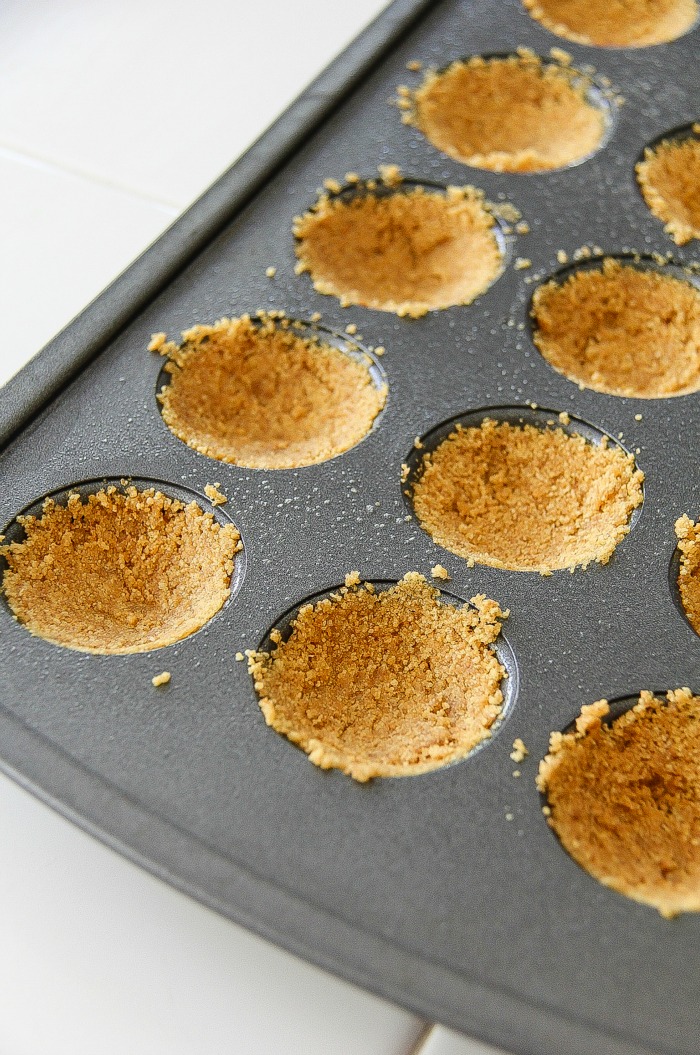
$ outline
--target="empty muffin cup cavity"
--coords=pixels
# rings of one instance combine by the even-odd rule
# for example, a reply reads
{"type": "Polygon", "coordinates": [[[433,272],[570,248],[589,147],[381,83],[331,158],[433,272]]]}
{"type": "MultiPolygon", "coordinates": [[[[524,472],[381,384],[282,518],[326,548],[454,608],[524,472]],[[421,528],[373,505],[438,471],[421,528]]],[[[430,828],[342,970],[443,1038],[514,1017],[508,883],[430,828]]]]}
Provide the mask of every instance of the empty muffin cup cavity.
{"type": "Polygon", "coordinates": [[[643,158],[636,164],[636,175],[644,199],[651,212],[664,223],[664,228],[677,245],[684,245],[694,239],[700,238],[700,124],[696,123],[668,135],[645,149],[643,158]]]}
{"type": "Polygon", "coordinates": [[[700,291],[694,277],[681,269],[635,258],[621,259],[610,257],[568,268],[536,290],[531,305],[534,343],[551,366],[581,387],[614,395],[641,398],[658,398],[682,395],[700,390],[700,291]]]}
{"type": "Polygon", "coordinates": [[[505,245],[501,230],[481,191],[469,186],[440,188],[402,180],[389,165],[392,175],[381,181],[366,181],[335,193],[324,192],[312,208],[294,221],[298,273],[309,272],[316,291],[337,297],[343,306],[357,305],[417,318],[432,310],[468,304],[487,289],[503,270],[505,245]]]}
{"type": "Polygon", "coordinates": [[[473,598],[471,606],[440,599],[439,591],[416,572],[407,573],[399,583],[360,583],[357,572],[347,575],[346,585],[303,604],[281,628],[275,627],[257,652],[249,653],[249,667],[266,723],[306,751],[311,762],[323,769],[337,768],[360,782],[375,777],[406,776],[428,772],[465,757],[490,735],[504,708],[504,691],[512,700],[514,664],[501,662],[496,645],[504,615],[497,603],[481,595],[473,598]]]}
{"type": "Polygon", "coordinates": [[[696,23],[699,11],[697,0],[523,0],[524,5],[531,15],[552,33],[578,44],[606,47],[638,48],[670,42],[687,33],[696,23]]]}
{"type": "Polygon", "coordinates": [[[350,449],[368,434],[385,403],[387,389],[382,369],[372,354],[347,338],[313,326],[262,313],[256,317],[224,318],[212,326],[196,326],[183,333],[183,345],[164,344],[157,349],[166,355],[164,384],[158,395],[165,423],[178,438],[208,457],[249,468],[270,469],[296,468],[323,462],[350,449]]]}
{"type": "Polygon", "coordinates": [[[561,568],[585,567],[593,561],[605,564],[630,528],[633,511],[641,506],[643,474],[635,466],[633,457],[602,433],[565,415],[516,407],[468,414],[439,427],[421,440],[427,453],[415,452],[407,468],[405,487],[418,521],[437,544],[469,561],[509,570],[548,573],[561,568]]]}
{"type": "Polygon", "coordinates": [[[180,497],[172,497],[144,483],[125,485],[103,482],[50,496],[12,522],[0,552],[5,564],[2,589],[12,613],[32,634],[64,647],[100,654],[121,654],[141,652],[172,644],[200,629],[223,605],[231,594],[234,568],[238,579],[242,570],[241,538],[236,528],[228,519],[204,510],[194,496],[175,488],[180,497]]]}
{"type": "Polygon", "coordinates": [[[582,868],[607,887],[637,901],[654,907],[665,917],[700,911],[700,769],[696,758],[700,728],[700,699],[686,687],[669,692],[665,699],[643,691],[638,700],[628,699],[611,706],[605,699],[583,708],[573,731],[552,733],[549,753],[540,764],[537,786],[546,797],[548,821],[566,850],[582,868]]]}
{"type": "Polygon", "coordinates": [[[548,61],[524,50],[519,54],[490,57],[474,57],[454,62],[444,70],[428,72],[422,85],[412,94],[399,96],[399,104],[406,114],[406,122],[415,125],[435,147],[456,160],[474,167],[500,172],[535,172],[559,168],[580,162],[592,154],[602,145],[611,122],[611,110],[603,92],[594,86],[590,77],[568,66],[548,61]]]}

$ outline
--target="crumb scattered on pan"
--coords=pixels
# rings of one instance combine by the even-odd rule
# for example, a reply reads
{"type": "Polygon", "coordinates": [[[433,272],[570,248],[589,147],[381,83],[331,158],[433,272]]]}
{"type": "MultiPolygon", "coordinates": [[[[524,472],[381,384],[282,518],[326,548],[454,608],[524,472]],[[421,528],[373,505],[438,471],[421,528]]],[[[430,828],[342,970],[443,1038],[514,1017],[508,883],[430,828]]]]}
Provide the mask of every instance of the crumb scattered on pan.
{"type": "Polygon", "coordinates": [[[430,771],[465,756],[488,735],[504,704],[501,685],[505,672],[490,646],[497,639],[504,616],[497,603],[481,595],[472,599],[473,608],[439,603],[439,591],[414,571],[388,590],[376,591],[368,584],[350,589],[343,587],[328,599],[301,607],[287,641],[279,640],[269,653],[250,653],[249,666],[267,723],[306,751],[311,761],[322,768],[336,768],[360,781],[382,776],[402,776],[430,771]]]}
{"type": "Polygon", "coordinates": [[[522,49],[516,56],[485,58],[478,56],[454,62],[445,70],[427,72],[422,84],[414,93],[398,98],[405,122],[415,125],[433,145],[452,158],[474,167],[501,172],[541,171],[565,166],[588,156],[598,148],[606,132],[606,120],[601,108],[589,100],[590,77],[565,65],[543,61],[532,52],[522,49]]]}
{"type": "Polygon", "coordinates": [[[173,643],[198,630],[219,610],[229,594],[235,554],[240,548],[240,536],[233,525],[220,525],[210,513],[204,513],[195,502],[185,505],[152,489],[140,491],[129,485],[123,491],[111,485],[84,500],[76,493],[71,494],[65,506],[47,498],[40,516],[26,516],[19,519],[27,538],[4,546],[2,552],[8,564],[2,587],[17,619],[36,635],[63,646],[94,653],[119,654],[147,651],[173,643]]]}
{"type": "Polygon", "coordinates": [[[401,474],[400,478],[402,483],[406,481],[410,473],[410,468],[407,463],[401,463],[401,474]]]}
{"type": "Polygon", "coordinates": [[[437,564],[431,568],[431,576],[435,579],[440,579],[446,581],[450,579],[449,573],[445,567],[440,564],[437,564]]]}
{"type": "Polygon", "coordinates": [[[559,413],[558,418],[561,425],[566,426],[570,424],[571,420],[570,415],[565,411],[559,413]]]}
{"type": "Polygon", "coordinates": [[[359,305],[415,318],[429,311],[472,302],[501,272],[503,264],[493,216],[481,192],[472,187],[450,187],[444,192],[400,184],[395,175],[380,194],[366,182],[350,197],[333,198],[323,193],[314,206],[294,222],[298,273],[308,272],[318,293],[337,296],[342,306],[359,305]]]}
{"type": "Polygon", "coordinates": [[[514,263],[514,270],[524,270],[529,268],[532,266],[532,262],[529,258],[517,257],[514,263]]]}
{"type": "Polygon", "coordinates": [[[517,769],[512,771],[512,776],[515,778],[519,778],[521,775],[521,771],[517,769]]]}
{"type": "Polygon", "coordinates": [[[171,673],[167,671],[163,671],[163,672],[155,676],[151,679],[153,687],[157,687],[168,684],[171,680],[171,673]]]}
{"type": "Polygon", "coordinates": [[[228,498],[220,490],[220,486],[219,482],[214,484],[207,484],[204,488],[204,493],[211,502],[213,506],[217,506],[225,504],[228,502],[228,498]]]}
{"type": "Polygon", "coordinates": [[[700,239],[700,138],[689,137],[681,140],[663,141],[655,147],[646,149],[643,160],[636,165],[637,177],[643,196],[651,212],[664,223],[666,231],[678,245],[685,245],[693,239],[700,239]]]}
{"type": "Polygon", "coordinates": [[[557,251],[557,261],[561,264],[566,264],[568,261],[568,255],[566,251],[562,249],[557,251]]]}
{"type": "Polygon", "coordinates": [[[700,701],[687,687],[669,692],[665,700],[643,691],[637,704],[610,723],[608,702],[604,700],[583,707],[574,732],[551,734],[549,753],[539,765],[538,789],[547,796],[548,822],[573,858],[604,885],[638,901],[653,906],[665,917],[700,910],[700,770],[698,766],[698,730],[700,726],[700,701]]]}
{"type": "Polygon", "coordinates": [[[235,653],[235,660],[238,662],[242,662],[245,658],[245,656],[243,652],[239,651],[235,653]]]}
{"type": "Polygon", "coordinates": [[[599,268],[577,270],[562,283],[552,280],[539,287],[533,296],[534,340],[541,353],[555,369],[583,387],[615,395],[651,398],[682,395],[700,389],[700,291],[690,282],[659,271],[644,270],[607,257],[599,268]]]}
{"type": "Polygon", "coordinates": [[[212,326],[196,326],[183,334],[183,346],[172,346],[166,368],[172,379],[158,395],[166,425],[185,443],[209,457],[250,468],[291,469],[324,461],[349,449],[368,433],[386,398],[386,389],[374,385],[367,366],[323,341],[322,335],[303,335],[280,313],[273,315],[261,313],[255,321],[246,315],[236,319],[223,319],[212,326]]]}
{"type": "Polygon", "coordinates": [[[349,334],[349,335],[353,335],[357,334],[357,324],[352,323],[345,326],[345,332],[349,334]]]}
{"type": "Polygon", "coordinates": [[[697,19],[698,9],[696,0],[523,0],[525,6],[533,17],[550,31],[575,43],[608,47],[645,47],[675,40],[689,30],[697,19]]]}
{"type": "Polygon", "coordinates": [[[277,268],[273,266],[268,266],[265,271],[266,277],[271,279],[274,278],[277,272],[277,268]]]}
{"type": "Polygon", "coordinates": [[[380,345],[374,348],[374,351],[375,355],[380,356],[384,355],[386,350],[384,346],[380,345]]]}
{"type": "Polygon", "coordinates": [[[522,739],[520,738],[516,738],[513,743],[513,749],[510,754],[511,760],[517,763],[521,763],[529,753],[522,739]]]}
{"type": "Polygon", "coordinates": [[[361,582],[359,571],[354,570],[347,573],[345,577],[344,582],[345,586],[349,588],[354,586],[358,586],[361,582]]]}
{"type": "Polygon", "coordinates": [[[420,60],[411,60],[406,64],[406,68],[411,71],[420,71],[423,65],[420,60]]]}
{"type": "Polygon", "coordinates": [[[634,415],[634,416],[635,421],[639,421],[638,422],[643,420],[643,415],[640,413],[634,415]]]}
{"type": "Polygon", "coordinates": [[[688,619],[695,632],[700,634],[700,523],[694,523],[686,514],[676,521],[675,528],[680,559],[677,584],[682,605],[688,619]]]}
{"type": "Polygon", "coordinates": [[[560,428],[539,429],[531,425],[513,425],[487,419],[478,427],[457,426],[456,430],[431,453],[427,454],[413,490],[414,510],[423,528],[444,548],[471,561],[511,570],[549,572],[555,569],[585,567],[593,560],[606,564],[618,543],[628,532],[631,513],[642,501],[643,474],[635,468],[633,457],[617,447],[592,445],[579,435],[568,435],[560,428]]]}

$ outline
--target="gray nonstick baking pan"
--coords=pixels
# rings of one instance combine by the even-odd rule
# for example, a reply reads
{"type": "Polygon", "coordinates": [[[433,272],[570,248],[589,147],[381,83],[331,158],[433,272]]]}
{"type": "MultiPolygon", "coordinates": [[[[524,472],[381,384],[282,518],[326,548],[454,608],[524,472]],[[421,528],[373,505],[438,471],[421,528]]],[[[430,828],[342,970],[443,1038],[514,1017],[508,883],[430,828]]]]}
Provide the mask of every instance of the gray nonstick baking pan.
{"type": "Polygon", "coordinates": [[[82,827],[185,892],[296,953],[419,1013],[523,1055],[698,1055],[700,1031],[700,916],[687,914],[672,921],[601,886],[572,861],[545,823],[534,778],[551,730],[566,728],[584,703],[687,685],[700,689],[700,641],[676,608],[670,576],[676,517],[700,511],[700,395],[640,401],[583,391],[550,368],[533,345],[526,320],[535,278],[558,271],[557,251],[598,245],[607,253],[670,251],[680,264],[692,262],[697,242],[677,250],[642,200],[633,173],[643,145],[700,116],[697,28],[672,44],[630,51],[569,46],[534,22],[517,0],[396,0],[237,165],[3,391],[0,401],[0,524],[46,495],[89,481],[129,478],[152,481],[167,493],[193,492],[205,509],[204,486],[216,480],[230,500],[223,510],[243,534],[246,564],[234,598],[199,633],[157,652],[126,656],[89,656],[34,638],[0,606],[0,750],[2,769],[82,827]],[[304,599],[341,583],[351,568],[367,579],[392,580],[439,563],[450,569],[449,592],[464,600],[481,591],[512,610],[503,632],[517,668],[517,693],[493,739],[463,762],[425,776],[357,783],[311,766],[304,754],[265,725],[240,650],[256,647],[276,622],[304,599]],[[468,565],[437,547],[407,514],[399,474],[415,440],[456,416],[533,403],[621,439],[646,474],[644,508],[608,565],[545,577],[468,565]],[[336,332],[355,322],[366,344],[386,346],[387,406],[373,431],[355,448],[327,463],[292,471],[251,471],[208,460],[177,440],[163,423],[155,396],[162,359],[146,351],[150,334],[270,307],[304,320],[317,310],[336,332]],[[477,185],[491,201],[513,201],[531,228],[516,236],[510,253],[533,261],[525,271],[511,266],[476,302],[411,321],[367,309],[342,309],[295,272],[291,218],[312,203],[323,180],[353,170],[369,177],[381,163],[396,163],[415,180],[477,185]],[[498,174],[468,168],[441,155],[388,104],[400,83],[418,83],[409,59],[440,67],[460,56],[529,47],[543,55],[563,44],[578,66],[592,64],[625,98],[605,147],[581,165],[538,175],[498,174]],[[515,780],[509,754],[517,736],[531,751],[515,780]],[[166,668],[172,684],[156,691],[150,678],[166,668]]]}

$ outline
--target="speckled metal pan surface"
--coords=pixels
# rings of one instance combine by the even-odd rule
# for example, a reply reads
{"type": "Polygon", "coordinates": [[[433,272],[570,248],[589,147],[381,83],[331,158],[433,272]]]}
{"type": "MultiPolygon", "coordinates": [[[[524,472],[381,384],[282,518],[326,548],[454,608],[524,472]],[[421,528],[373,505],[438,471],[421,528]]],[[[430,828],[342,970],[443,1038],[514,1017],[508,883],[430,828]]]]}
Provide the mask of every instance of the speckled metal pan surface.
{"type": "Polygon", "coordinates": [[[700,395],[641,401],[581,390],[549,367],[533,345],[527,319],[534,277],[558,272],[557,252],[595,244],[607,252],[670,252],[680,264],[698,258],[697,241],[677,249],[649,212],[635,183],[634,166],[644,145],[700,116],[700,30],[667,45],[627,51],[569,45],[537,25],[517,0],[446,0],[422,6],[423,16],[406,35],[407,15],[420,13],[418,4],[395,4],[383,31],[396,45],[257,190],[204,249],[185,237],[160,288],[145,298],[133,284],[125,300],[135,317],[114,334],[125,301],[107,293],[98,304],[108,339],[88,357],[74,329],[74,376],[64,370],[47,405],[23,421],[0,457],[0,524],[44,496],[89,479],[133,477],[204,495],[205,484],[218,480],[245,545],[246,567],[236,595],[198,634],[157,652],[123,656],[88,656],[33,638],[0,606],[0,752],[3,768],[89,831],[219,911],[317,963],[426,1015],[523,1055],[697,1055],[700,1032],[700,915],[670,920],[599,885],[565,853],[544,821],[534,776],[552,730],[565,728],[586,702],[627,697],[645,688],[700,687],[700,640],[677,610],[669,577],[676,517],[700,513],[700,395]],[[492,740],[467,760],[428,775],[360,784],[310,765],[304,754],[266,726],[239,650],[256,647],[285,612],[359,569],[365,579],[392,580],[439,563],[450,569],[449,593],[465,600],[482,591],[512,611],[503,631],[517,663],[518,691],[492,740]],[[622,441],[646,475],[644,508],[608,565],[546,576],[468,565],[437,547],[408,515],[399,475],[415,438],[462,414],[530,402],[578,418],[622,441]],[[164,425],[155,396],[162,359],[146,351],[150,334],[270,307],[304,320],[317,310],[336,332],[354,321],[366,345],[383,345],[389,400],[375,428],[361,443],[332,461],[298,470],[252,471],[210,461],[175,438],[164,425]],[[524,271],[512,266],[474,303],[406,321],[378,311],[342,308],[296,273],[291,218],[312,203],[323,180],[352,170],[369,177],[381,163],[396,163],[412,178],[482,187],[490,201],[513,201],[531,228],[514,239],[510,255],[533,261],[524,271]],[[591,159],[565,170],[532,175],[498,174],[468,168],[440,154],[388,104],[399,84],[418,83],[405,64],[414,58],[437,68],[462,55],[511,51],[565,47],[577,65],[592,64],[625,98],[608,141],[591,159]],[[516,780],[509,754],[517,736],[531,751],[516,780]],[[167,668],[171,684],[156,691],[150,678],[167,668]]]}

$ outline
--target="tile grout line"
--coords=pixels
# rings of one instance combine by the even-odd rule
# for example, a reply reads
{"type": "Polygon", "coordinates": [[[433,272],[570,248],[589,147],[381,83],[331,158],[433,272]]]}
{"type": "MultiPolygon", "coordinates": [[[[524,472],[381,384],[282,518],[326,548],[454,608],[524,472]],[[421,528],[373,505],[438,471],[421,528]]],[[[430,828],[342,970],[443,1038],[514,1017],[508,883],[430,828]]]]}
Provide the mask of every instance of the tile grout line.
{"type": "Polygon", "coordinates": [[[94,173],[86,172],[80,168],[64,164],[42,155],[19,149],[0,140],[0,157],[13,162],[27,165],[54,175],[71,176],[89,183],[122,193],[143,203],[155,206],[172,217],[178,216],[187,206],[168,199],[162,199],[135,189],[94,173]]]}

